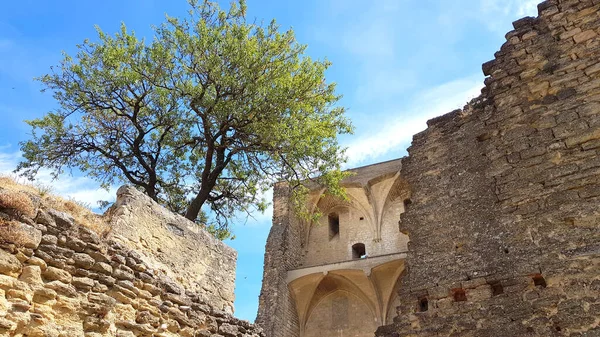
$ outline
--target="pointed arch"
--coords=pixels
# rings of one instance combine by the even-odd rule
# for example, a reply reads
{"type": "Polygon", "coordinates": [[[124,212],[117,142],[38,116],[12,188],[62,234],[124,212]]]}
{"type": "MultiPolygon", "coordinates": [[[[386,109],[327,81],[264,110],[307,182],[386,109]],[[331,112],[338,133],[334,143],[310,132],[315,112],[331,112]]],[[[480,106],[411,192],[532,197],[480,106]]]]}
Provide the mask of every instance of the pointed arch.
{"type": "Polygon", "coordinates": [[[314,291],[310,303],[306,309],[306,314],[303,316],[307,319],[303,323],[303,329],[313,311],[324,298],[337,291],[342,290],[352,294],[356,296],[365,303],[376,319],[380,317],[380,312],[374,297],[374,290],[368,279],[362,271],[352,270],[339,270],[337,271],[328,273],[319,283],[319,284],[314,291]],[[365,281],[362,287],[356,284],[354,278],[361,278],[365,281]],[[364,293],[366,291],[372,293],[370,294],[364,293]]]}

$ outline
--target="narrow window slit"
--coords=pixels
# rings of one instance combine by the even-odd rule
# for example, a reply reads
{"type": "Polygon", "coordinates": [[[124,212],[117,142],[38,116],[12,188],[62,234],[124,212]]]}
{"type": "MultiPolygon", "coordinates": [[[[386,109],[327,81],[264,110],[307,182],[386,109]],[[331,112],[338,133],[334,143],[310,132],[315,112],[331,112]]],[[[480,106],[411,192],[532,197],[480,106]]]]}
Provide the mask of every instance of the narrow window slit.
{"type": "Polygon", "coordinates": [[[426,297],[422,297],[424,298],[419,299],[419,312],[424,312],[428,311],[428,299],[426,297]]]}
{"type": "Polygon", "coordinates": [[[339,215],[336,213],[331,213],[328,215],[329,231],[329,240],[331,240],[338,235],[339,235],[339,215]]]}

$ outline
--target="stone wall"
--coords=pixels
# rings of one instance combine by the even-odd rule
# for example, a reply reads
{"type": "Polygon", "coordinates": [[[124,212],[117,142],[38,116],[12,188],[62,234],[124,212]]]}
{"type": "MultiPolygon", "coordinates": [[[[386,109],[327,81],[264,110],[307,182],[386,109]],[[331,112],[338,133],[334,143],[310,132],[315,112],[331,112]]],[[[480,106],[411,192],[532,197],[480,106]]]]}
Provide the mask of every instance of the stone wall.
{"type": "Polygon", "coordinates": [[[396,301],[395,286],[402,270],[408,237],[399,231],[398,220],[410,193],[404,181],[399,175],[401,164],[400,159],[351,170],[353,174],[342,182],[347,191],[347,199],[343,200],[324,193],[323,189],[316,186],[310,193],[308,209],[322,214],[318,221],[303,221],[290,214],[288,190],[284,184],[277,185],[274,192],[274,210],[273,225],[267,243],[265,255],[265,267],[257,321],[269,337],[301,337],[334,335],[339,336],[371,336],[376,327],[388,321],[389,307],[396,301]]]}
{"type": "MultiPolygon", "coordinates": [[[[170,252],[157,250],[152,257],[150,243],[139,251],[130,249],[122,242],[139,243],[125,238],[126,231],[121,234],[111,233],[106,238],[79,224],[68,214],[46,208],[39,197],[31,196],[36,209],[34,218],[28,217],[17,209],[0,209],[0,312],[0,336],[40,337],[161,336],[219,336],[234,337],[263,335],[260,329],[247,322],[236,319],[227,312],[229,297],[214,291],[213,282],[228,282],[234,275],[217,275],[218,262],[209,259],[220,259],[216,255],[200,256],[205,251],[198,247],[199,251],[190,250],[177,259],[183,263],[188,260],[202,260],[206,267],[197,275],[191,275],[192,269],[182,269],[184,279],[179,282],[176,270],[168,270],[170,252]]],[[[119,190],[117,205],[112,211],[112,221],[131,228],[141,225],[173,225],[188,239],[204,238],[207,234],[197,231],[196,235],[191,235],[180,218],[167,216],[169,223],[163,223],[164,217],[150,218],[148,212],[159,210],[164,216],[164,211],[146,197],[128,187],[119,190]],[[125,219],[135,220],[134,213],[144,220],[134,224],[124,224],[125,219]]],[[[232,273],[231,263],[235,263],[235,254],[221,243],[203,239],[196,244],[208,246],[202,249],[224,252],[222,274],[232,273]]]]}
{"type": "Polygon", "coordinates": [[[404,199],[409,197],[410,192],[402,188],[398,175],[401,165],[401,160],[393,160],[387,162],[349,170],[353,175],[342,182],[348,197],[347,202],[328,195],[320,196],[315,206],[322,215],[317,222],[311,224],[309,229],[305,229],[306,235],[304,247],[305,253],[302,266],[320,265],[352,260],[353,256],[352,246],[357,243],[364,244],[366,255],[373,256],[391,254],[406,250],[407,236],[398,231],[398,217],[404,210],[404,199]],[[334,214],[337,216],[339,233],[331,237],[329,225],[329,217],[334,214]]]}
{"type": "Polygon", "coordinates": [[[110,230],[108,238],[121,243],[139,253],[143,261],[155,270],[159,270],[182,285],[190,291],[202,294],[206,302],[225,312],[233,313],[233,309],[237,252],[212,236],[192,222],[177,214],[172,213],[156,203],[139,191],[131,187],[125,186],[117,190],[117,201],[107,213],[110,230]]]}
{"type": "Polygon", "coordinates": [[[269,234],[265,251],[263,282],[259,300],[259,308],[256,323],[264,329],[266,336],[273,336],[298,337],[300,332],[298,325],[298,316],[287,285],[287,271],[299,267],[303,258],[302,240],[303,232],[301,228],[301,224],[290,215],[289,190],[287,185],[280,183],[274,186],[273,199],[273,226],[269,234]]]}
{"type": "Polygon", "coordinates": [[[539,17],[517,20],[495,59],[483,66],[486,79],[482,95],[462,109],[429,121],[427,130],[415,136],[400,173],[413,190],[412,201],[401,218],[401,230],[410,236],[406,274],[400,287],[400,305],[393,325],[378,328],[378,336],[600,336],[600,0],[551,0],[539,4],[539,17]]]}

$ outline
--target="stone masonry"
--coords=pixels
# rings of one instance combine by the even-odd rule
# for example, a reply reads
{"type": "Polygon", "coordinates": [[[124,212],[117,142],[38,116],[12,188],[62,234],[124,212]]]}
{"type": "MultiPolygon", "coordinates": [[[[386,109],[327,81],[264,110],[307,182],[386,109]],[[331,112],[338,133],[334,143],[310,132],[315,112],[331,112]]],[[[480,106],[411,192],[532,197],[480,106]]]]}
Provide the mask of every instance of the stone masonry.
{"type": "MultiPolygon", "coordinates": [[[[39,197],[31,196],[35,209],[34,220],[13,209],[0,209],[0,336],[24,337],[97,337],[106,336],[131,337],[135,336],[234,337],[263,336],[261,330],[248,322],[236,319],[231,315],[232,287],[227,283],[234,278],[235,251],[199,230],[191,231],[187,220],[169,213],[147,197],[129,187],[119,189],[117,202],[110,215],[112,222],[131,229],[137,226],[166,227],[168,231],[178,231],[173,240],[198,240],[195,245],[204,245],[196,252],[188,248],[191,243],[179,242],[188,252],[174,261],[174,256],[167,251],[170,247],[168,241],[162,250],[153,251],[152,242],[145,242],[143,230],[137,236],[117,228],[107,238],[86,227],[80,225],[68,214],[44,207],[39,197]],[[180,274],[168,267],[178,267],[183,260],[203,266],[196,275],[189,267],[180,274]],[[133,250],[126,245],[145,244],[140,250],[133,250]],[[215,282],[223,282],[224,286],[219,293],[215,288],[215,282]],[[218,256],[210,251],[223,253],[223,260],[218,256]]],[[[156,230],[156,238],[165,233],[156,230]]]]}
{"type": "Polygon", "coordinates": [[[600,336],[600,0],[553,0],[539,4],[539,17],[520,19],[493,61],[484,64],[483,71],[488,76],[481,96],[463,109],[429,121],[427,130],[415,136],[401,172],[413,190],[412,203],[401,217],[401,230],[410,236],[406,273],[400,288],[400,305],[393,325],[380,328],[376,336],[600,336]]]}
{"type": "Polygon", "coordinates": [[[266,247],[264,281],[260,299],[258,322],[269,336],[285,337],[289,336],[310,337],[330,336],[355,337],[371,337],[378,326],[393,322],[397,300],[397,282],[404,269],[408,237],[398,230],[398,219],[410,199],[410,190],[400,175],[401,160],[393,160],[351,170],[352,175],[342,181],[348,197],[345,201],[326,194],[316,186],[309,195],[309,210],[322,214],[317,221],[304,221],[290,216],[288,190],[284,184],[276,185],[274,197],[274,223],[266,247]]]}
{"type": "Polygon", "coordinates": [[[233,314],[233,308],[237,252],[221,242],[195,224],[180,216],[151,201],[135,188],[124,186],[117,191],[117,201],[107,213],[110,230],[108,238],[123,244],[139,253],[142,260],[153,269],[162,271],[165,275],[176,281],[189,290],[202,295],[204,301],[221,310],[233,314]]]}
{"type": "MultiPolygon", "coordinates": [[[[428,129],[414,136],[408,156],[402,159],[400,174],[411,194],[403,213],[398,211],[399,231],[409,236],[408,249],[397,289],[398,303],[393,323],[377,328],[377,337],[424,336],[600,336],[600,0],[549,0],[538,5],[539,17],[518,20],[494,60],[482,65],[486,79],[482,95],[463,108],[429,121],[428,129]]],[[[304,256],[297,220],[289,215],[274,222],[265,257],[265,275],[258,318],[268,337],[299,336],[299,332],[288,333],[299,321],[292,310],[294,300],[282,279],[291,270],[297,269],[304,256]]]]}

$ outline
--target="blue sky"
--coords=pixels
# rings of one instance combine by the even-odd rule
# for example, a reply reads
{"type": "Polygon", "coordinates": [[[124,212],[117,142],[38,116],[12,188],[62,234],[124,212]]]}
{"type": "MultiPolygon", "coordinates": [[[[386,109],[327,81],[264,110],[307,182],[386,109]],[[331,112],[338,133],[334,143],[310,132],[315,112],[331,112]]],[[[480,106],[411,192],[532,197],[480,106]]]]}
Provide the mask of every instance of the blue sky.
{"type": "MultiPolygon", "coordinates": [[[[294,28],[299,43],[308,44],[307,53],[314,58],[326,58],[334,63],[327,73],[328,80],[338,82],[338,92],[344,96],[341,102],[346,108],[356,128],[355,135],[341,137],[342,143],[348,147],[349,167],[355,167],[404,156],[412,135],[424,129],[426,120],[461,107],[469,100],[477,96],[483,84],[481,64],[491,59],[504,41],[504,34],[512,29],[511,22],[524,16],[536,14],[537,0],[312,0],[292,1],[270,0],[247,0],[249,18],[269,21],[274,17],[283,29],[294,28]]],[[[166,12],[171,16],[183,16],[188,8],[185,0],[106,0],[101,2],[74,0],[8,0],[0,2],[0,166],[0,173],[8,173],[14,169],[20,157],[18,143],[28,138],[29,129],[23,120],[39,117],[56,107],[50,93],[40,93],[40,85],[32,79],[44,74],[61,60],[61,50],[74,55],[75,46],[86,38],[95,39],[94,25],[99,25],[106,33],[115,33],[123,21],[140,36],[152,37],[151,26],[161,23],[166,12]]],[[[271,209],[264,214],[257,214],[254,219],[236,221],[235,232],[237,239],[227,242],[239,252],[236,297],[236,316],[253,321],[256,314],[261,283],[264,247],[270,226],[271,209]]],[[[79,175],[65,176],[51,183],[47,171],[38,176],[40,183],[52,185],[55,193],[92,204],[99,200],[113,200],[116,187],[109,191],[100,190],[95,182],[79,175]]]]}

